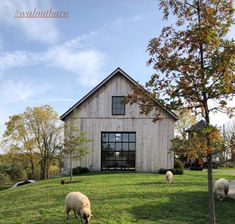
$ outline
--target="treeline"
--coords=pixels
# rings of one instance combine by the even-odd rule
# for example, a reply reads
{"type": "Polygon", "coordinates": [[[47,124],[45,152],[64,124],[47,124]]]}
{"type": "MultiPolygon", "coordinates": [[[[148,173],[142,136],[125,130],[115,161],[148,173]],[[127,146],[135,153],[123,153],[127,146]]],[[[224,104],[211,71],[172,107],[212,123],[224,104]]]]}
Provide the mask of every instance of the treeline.
{"type": "MultiPolygon", "coordinates": [[[[9,152],[0,156],[0,185],[3,184],[10,184],[21,180],[30,179],[37,179],[35,180],[41,179],[40,163],[40,158],[36,153],[33,158],[34,162],[34,173],[32,173],[32,167],[27,155],[22,153],[13,153],[9,152]]],[[[47,175],[46,175],[48,178],[56,175],[62,171],[63,165],[63,158],[59,156],[55,156],[48,167],[47,168],[47,175]]]]}
{"type": "Polygon", "coordinates": [[[0,156],[0,182],[10,182],[22,179],[46,179],[58,173],[62,172],[64,153],[70,154],[72,159],[74,154],[78,154],[80,157],[85,154],[85,148],[81,146],[86,140],[83,133],[78,130],[71,133],[70,137],[66,142],[66,147],[63,141],[64,128],[72,130],[74,125],[74,122],[69,122],[70,127],[65,127],[60,120],[58,114],[48,105],[38,107],[28,108],[22,113],[11,116],[5,124],[6,128],[1,140],[1,149],[6,153],[0,156]]]}

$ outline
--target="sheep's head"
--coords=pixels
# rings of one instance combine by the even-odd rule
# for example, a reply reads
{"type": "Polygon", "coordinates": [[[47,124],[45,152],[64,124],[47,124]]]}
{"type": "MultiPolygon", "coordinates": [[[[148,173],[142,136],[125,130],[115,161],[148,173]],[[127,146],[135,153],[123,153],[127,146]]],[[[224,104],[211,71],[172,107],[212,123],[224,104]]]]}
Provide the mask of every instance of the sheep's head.
{"type": "Polygon", "coordinates": [[[82,224],[88,224],[89,222],[89,220],[92,215],[88,213],[83,213],[81,216],[81,218],[82,224]]]}
{"type": "Polygon", "coordinates": [[[226,196],[223,188],[218,188],[218,190],[217,188],[215,192],[216,194],[216,198],[220,201],[222,202],[224,200],[225,196],[226,196]]]}

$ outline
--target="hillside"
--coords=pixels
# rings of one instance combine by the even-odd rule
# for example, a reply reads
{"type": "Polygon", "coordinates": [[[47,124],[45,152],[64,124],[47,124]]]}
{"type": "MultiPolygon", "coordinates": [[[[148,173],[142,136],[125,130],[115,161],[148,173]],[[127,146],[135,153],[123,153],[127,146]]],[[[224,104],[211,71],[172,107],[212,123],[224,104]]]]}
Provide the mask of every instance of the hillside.
{"type": "MultiPolygon", "coordinates": [[[[74,183],[60,184],[61,178],[42,181],[22,186],[17,188],[0,191],[0,196],[1,200],[0,207],[0,224],[13,224],[45,223],[50,224],[65,223],[64,204],[65,195],[69,192],[74,191],[80,191],[88,195],[91,201],[93,216],[90,223],[112,223],[138,223],[151,224],[155,223],[166,224],[182,224],[191,223],[208,224],[207,211],[207,178],[206,171],[186,171],[184,175],[175,175],[173,184],[169,186],[165,183],[164,175],[154,174],[132,173],[106,174],[91,174],[74,177],[74,183]]],[[[216,208],[217,224],[230,224],[235,223],[235,218],[234,214],[235,206],[234,200],[228,198],[222,203],[216,201],[216,208]]],[[[234,173],[215,170],[214,178],[224,177],[230,180],[235,179],[234,173]]],[[[69,223],[77,223],[71,211],[69,223]]]]}

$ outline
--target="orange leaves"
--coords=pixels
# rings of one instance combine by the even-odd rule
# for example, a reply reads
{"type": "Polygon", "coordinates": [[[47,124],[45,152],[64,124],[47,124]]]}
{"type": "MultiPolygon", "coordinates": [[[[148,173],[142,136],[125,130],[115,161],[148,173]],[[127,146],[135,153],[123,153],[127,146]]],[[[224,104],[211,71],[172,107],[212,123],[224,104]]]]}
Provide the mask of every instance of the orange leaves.
{"type": "Polygon", "coordinates": [[[208,7],[205,9],[208,14],[210,15],[214,15],[215,11],[215,9],[211,7],[208,7]]]}
{"type": "Polygon", "coordinates": [[[217,142],[221,141],[221,136],[220,131],[216,128],[212,128],[208,134],[209,138],[212,142],[217,142]]]}
{"type": "Polygon", "coordinates": [[[234,77],[235,79],[234,74],[234,73],[227,71],[225,71],[224,73],[224,77],[223,75],[225,82],[229,83],[228,82],[234,81],[234,77]]]}
{"type": "Polygon", "coordinates": [[[198,129],[197,131],[190,132],[189,138],[187,139],[181,139],[178,137],[173,139],[172,141],[172,145],[171,150],[178,154],[183,152],[189,156],[189,158],[201,158],[211,154],[215,152],[223,150],[223,147],[221,146],[222,142],[221,136],[219,131],[216,127],[210,126],[206,126],[208,127],[198,129]]]}
{"type": "MultiPolygon", "coordinates": [[[[160,35],[150,40],[147,50],[150,56],[147,65],[151,65],[158,75],[153,75],[150,81],[145,85],[149,90],[155,93],[158,101],[162,102],[165,108],[177,110],[184,108],[192,109],[195,114],[200,114],[204,117],[210,118],[210,113],[214,110],[226,110],[229,116],[233,115],[234,111],[225,104],[222,100],[227,100],[231,95],[235,94],[235,75],[234,71],[235,51],[235,41],[227,39],[229,28],[234,20],[233,16],[234,10],[231,1],[225,0],[218,1],[210,0],[206,1],[160,0],[160,6],[166,19],[171,12],[175,19],[175,23],[169,26],[164,27],[160,35]],[[216,105],[216,108],[209,108],[209,101],[223,102],[216,105]]],[[[152,106],[148,96],[143,92],[139,91],[135,91],[131,98],[129,95],[130,102],[138,103],[143,113],[149,112],[152,106]]],[[[216,133],[211,133],[211,138],[216,139],[216,133]]]]}

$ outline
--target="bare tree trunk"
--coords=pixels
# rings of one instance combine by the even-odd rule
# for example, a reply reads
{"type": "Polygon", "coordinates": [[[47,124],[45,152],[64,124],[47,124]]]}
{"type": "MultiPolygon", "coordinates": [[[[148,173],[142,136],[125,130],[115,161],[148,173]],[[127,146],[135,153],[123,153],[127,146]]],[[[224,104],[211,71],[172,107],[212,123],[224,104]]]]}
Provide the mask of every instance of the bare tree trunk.
{"type": "Polygon", "coordinates": [[[72,183],[73,172],[72,159],[72,152],[70,152],[70,183],[72,183]]]}
{"type": "MultiPolygon", "coordinates": [[[[213,186],[212,182],[213,178],[213,174],[212,173],[213,169],[212,164],[212,156],[211,152],[210,152],[209,152],[207,156],[207,161],[208,179],[208,198],[209,216],[209,223],[212,224],[216,224],[215,207],[214,203],[213,186]]],[[[211,125],[210,124],[210,122],[209,111],[207,102],[206,100],[204,105],[205,111],[205,118],[207,126],[211,125]]],[[[209,136],[207,136],[207,148],[210,150],[211,144],[209,136]]]]}
{"type": "Polygon", "coordinates": [[[48,179],[50,176],[50,163],[51,162],[47,161],[46,166],[46,178],[48,179]]]}
{"type": "Polygon", "coordinates": [[[208,196],[209,212],[209,218],[210,224],[216,224],[215,210],[214,201],[213,189],[212,178],[213,180],[212,175],[212,169],[213,171],[212,164],[212,156],[211,154],[207,156],[207,160],[208,176],[208,196]]]}
{"type": "Polygon", "coordinates": [[[41,161],[40,164],[40,178],[41,180],[44,179],[44,170],[43,161],[41,161]]]}
{"type": "Polygon", "coordinates": [[[35,171],[34,164],[32,160],[30,160],[31,166],[31,179],[35,179],[35,171]]]}
{"type": "Polygon", "coordinates": [[[46,166],[46,162],[44,158],[41,162],[40,167],[41,171],[40,169],[40,179],[46,179],[46,172],[47,174],[46,169],[47,171],[46,166]]]}

